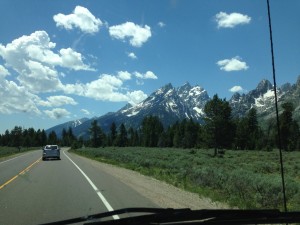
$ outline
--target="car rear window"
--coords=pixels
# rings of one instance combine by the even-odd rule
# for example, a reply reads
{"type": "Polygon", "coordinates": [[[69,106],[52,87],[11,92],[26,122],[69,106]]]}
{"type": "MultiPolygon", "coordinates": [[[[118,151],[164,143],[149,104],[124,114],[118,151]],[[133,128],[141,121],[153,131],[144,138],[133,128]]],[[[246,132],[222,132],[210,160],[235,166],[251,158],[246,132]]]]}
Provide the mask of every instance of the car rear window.
{"type": "Polygon", "coordinates": [[[48,145],[47,147],[46,145],[44,149],[47,150],[54,150],[58,149],[58,146],[56,145],[48,145]]]}

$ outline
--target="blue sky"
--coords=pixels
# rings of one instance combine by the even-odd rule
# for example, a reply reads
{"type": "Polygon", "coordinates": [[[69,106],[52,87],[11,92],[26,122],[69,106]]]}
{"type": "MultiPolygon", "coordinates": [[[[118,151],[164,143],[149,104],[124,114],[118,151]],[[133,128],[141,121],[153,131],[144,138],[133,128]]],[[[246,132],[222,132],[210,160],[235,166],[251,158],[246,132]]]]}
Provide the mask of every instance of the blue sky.
{"type": "MultiPolygon", "coordinates": [[[[188,82],[192,85],[200,85],[212,96],[217,93],[220,97],[229,99],[234,91],[245,92],[252,90],[263,79],[272,80],[272,75],[266,1],[262,0],[245,0],[241,1],[229,0],[118,0],[86,1],[30,0],[1,0],[0,5],[0,122],[0,133],[17,125],[25,128],[46,129],[64,122],[84,117],[100,116],[112,111],[117,111],[128,102],[135,104],[141,101],[154,91],[170,82],[176,87],[188,82]]],[[[277,80],[278,85],[288,82],[295,83],[300,72],[300,1],[296,0],[282,1],[270,0],[274,40],[277,80]]]]}

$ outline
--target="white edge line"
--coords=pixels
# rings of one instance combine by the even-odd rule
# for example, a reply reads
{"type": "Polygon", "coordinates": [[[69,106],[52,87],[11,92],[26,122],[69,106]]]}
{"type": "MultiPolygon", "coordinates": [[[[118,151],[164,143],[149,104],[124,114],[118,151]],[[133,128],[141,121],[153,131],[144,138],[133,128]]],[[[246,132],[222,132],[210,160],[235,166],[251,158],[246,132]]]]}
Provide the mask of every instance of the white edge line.
{"type": "MultiPolygon", "coordinates": [[[[83,172],[80,168],[70,157],[66,155],[65,151],[63,151],[64,154],[74,165],[81,173],[86,179],[88,182],[92,187],[107,209],[109,211],[114,211],[114,210],[111,205],[110,205],[106,199],[102,194],[100,191],[87,175],[83,172]]],[[[118,215],[113,215],[112,217],[115,219],[120,219],[118,215]]]]}

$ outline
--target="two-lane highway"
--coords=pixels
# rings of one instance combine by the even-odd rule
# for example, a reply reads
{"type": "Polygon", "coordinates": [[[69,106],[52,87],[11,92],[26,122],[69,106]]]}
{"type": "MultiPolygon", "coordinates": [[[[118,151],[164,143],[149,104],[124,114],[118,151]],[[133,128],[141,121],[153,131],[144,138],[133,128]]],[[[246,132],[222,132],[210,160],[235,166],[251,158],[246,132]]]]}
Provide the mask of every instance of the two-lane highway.
{"type": "Polygon", "coordinates": [[[61,160],[41,161],[42,150],[30,152],[12,159],[8,161],[0,162],[0,225],[27,224],[37,224],[61,220],[103,212],[115,209],[130,207],[157,207],[156,205],[114,177],[109,175],[82,158],[69,153],[64,148],[61,152],[61,160]]]}

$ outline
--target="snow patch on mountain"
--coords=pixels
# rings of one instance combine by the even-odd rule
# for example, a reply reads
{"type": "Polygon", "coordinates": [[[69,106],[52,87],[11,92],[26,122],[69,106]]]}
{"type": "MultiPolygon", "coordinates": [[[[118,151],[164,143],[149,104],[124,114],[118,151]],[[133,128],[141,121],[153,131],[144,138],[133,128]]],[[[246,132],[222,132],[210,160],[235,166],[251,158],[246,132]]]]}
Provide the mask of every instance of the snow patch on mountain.
{"type": "Polygon", "coordinates": [[[170,83],[164,86],[153,93],[141,103],[135,106],[133,106],[120,112],[127,117],[137,116],[142,115],[155,115],[161,118],[169,117],[178,120],[193,118],[193,119],[198,120],[204,115],[204,107],[206,103],[209,99],[209,97],[205,89],[197,85],[192,87],[189,83],[185,83],[182,87],[174,88],[170,83]]]}
{"type": "Polygon", "coordinates": [[[205,114],[203,109],[196,107],[194,107],[193,110],[195,110],[200,116],[204,116],[204,114],[205,114]]]}

